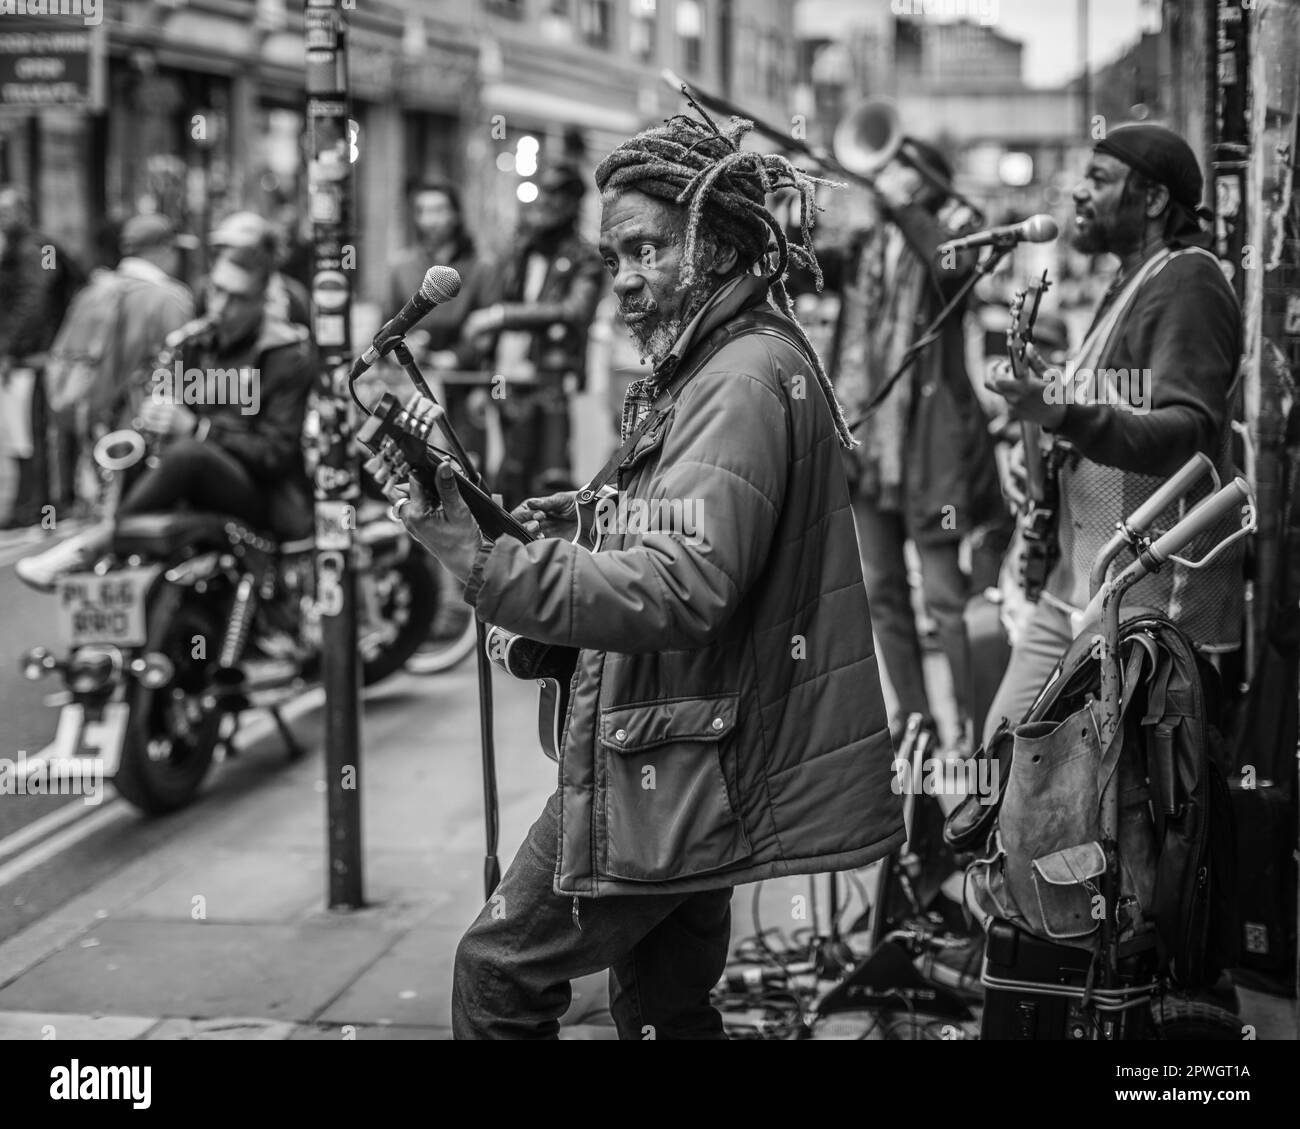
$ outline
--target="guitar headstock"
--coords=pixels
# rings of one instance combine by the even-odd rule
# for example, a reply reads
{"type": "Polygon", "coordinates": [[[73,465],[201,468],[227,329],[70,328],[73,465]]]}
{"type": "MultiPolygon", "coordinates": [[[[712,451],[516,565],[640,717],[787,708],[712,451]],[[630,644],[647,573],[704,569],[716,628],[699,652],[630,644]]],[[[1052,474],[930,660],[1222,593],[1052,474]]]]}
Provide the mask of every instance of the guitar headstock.
{"type": "Polygon", "coordinates": [[[1016,292],[1009,306],[1010,322],[1007,333],[1008,351],[1014,364],[1018,365],[1024,361],[1025,345],[1032,343],[1032,333],[1043,295],[1052,286],[1045,269],[1041,278],[1016,292]],[[1026,304],[1029,308],[1026,314],[1026,304]]]}

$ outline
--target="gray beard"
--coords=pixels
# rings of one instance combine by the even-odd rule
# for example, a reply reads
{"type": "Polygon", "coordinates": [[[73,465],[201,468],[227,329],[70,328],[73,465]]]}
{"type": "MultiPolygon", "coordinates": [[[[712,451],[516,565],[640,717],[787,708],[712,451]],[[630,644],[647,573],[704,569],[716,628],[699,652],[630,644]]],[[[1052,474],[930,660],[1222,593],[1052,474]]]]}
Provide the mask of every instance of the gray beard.
{"type": "Polygon", "coordinates": [[[680,314],[669,322],[661,323],[648,334],[641,333],[634,327],[628,327],[642,360],[657,366],[667,357],[683,330],[705,305],[713,293],[713,289],[700,288],[692,293],[680,314]]]}

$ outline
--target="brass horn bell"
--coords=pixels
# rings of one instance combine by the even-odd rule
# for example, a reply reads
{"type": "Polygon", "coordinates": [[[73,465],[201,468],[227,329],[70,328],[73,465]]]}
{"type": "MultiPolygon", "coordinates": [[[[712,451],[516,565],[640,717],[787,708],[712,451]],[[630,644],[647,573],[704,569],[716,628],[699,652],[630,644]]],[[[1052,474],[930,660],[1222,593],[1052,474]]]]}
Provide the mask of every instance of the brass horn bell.
{"type": "Polygon", "coordinates": [[[892,159],[899,154],[905,140],[897,111],[892,102],[880,99],[871,99],[860,103],[846,114],[837,124],[832,141],[832,147],[836,160],[847,170],[860,176],[871,178],[892,159]]]}
{"type": "Polygon", "coordinates": [[[93,459],[98,466],[107,471],[119,471],[127,469],[139,463],[146,453],[146,442],[139,432],[131,429],[122,429],[105,434],[95,444],[93,450],[93,459]]]}

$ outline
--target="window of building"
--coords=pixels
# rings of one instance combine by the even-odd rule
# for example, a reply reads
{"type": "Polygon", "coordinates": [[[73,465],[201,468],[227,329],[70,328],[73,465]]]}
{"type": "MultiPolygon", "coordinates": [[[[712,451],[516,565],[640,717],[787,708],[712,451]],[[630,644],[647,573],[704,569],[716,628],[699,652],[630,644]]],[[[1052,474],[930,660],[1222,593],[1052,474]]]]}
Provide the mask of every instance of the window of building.
{"type": "Polygon", "coordinates": [[[679,0],[675,8],[675,24],[677,36],[679,40],[683,68],[689,72],[698,73],[701,65],[701,43],[704,18],[703,5],[697,0],[679,0]]]}
{"type": "Polygon", "coordinates": [[[524,13],[524,0],[484,0],[484,6],[489,12],[515,19],[521,19],[524,13]]]}
{"type": "Polygon", "coordinates": [[[579,0],[578,18],[580,33],[583,41],[589,45],[599,47],[608,47],[611,40],[611,16],[609,0],[579,0]]]}
{"type": "Polygon", "coordinates": [[[630,12],[630,49],[634,58],[643,62],[651,62],[655,55],[656,25],[657,21],[656,0],[628,0],[630,12]]]}

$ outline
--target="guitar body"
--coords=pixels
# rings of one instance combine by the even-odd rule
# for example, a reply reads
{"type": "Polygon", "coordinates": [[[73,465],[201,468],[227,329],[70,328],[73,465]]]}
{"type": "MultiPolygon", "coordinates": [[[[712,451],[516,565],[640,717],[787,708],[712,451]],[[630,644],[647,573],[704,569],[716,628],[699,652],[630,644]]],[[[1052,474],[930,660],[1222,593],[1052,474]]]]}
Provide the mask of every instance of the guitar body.
{"type": "MultiPolygon", "coordinates": [[[[371,415],[357,431],[357,440],[373,453],[383,455],[397,474],[417,479],[430,498],[438,498],[435,476],[438,466],[447,461],[455,475],[457,488],[486,537],[494,541],[502,535],[527,543],[538,539],[494,499],[466,477],[458,467],[443,458],[427,441],[433,424],[442,416],[440,407],[416,394],[403,408],[390,393],[383,394],[371,415]]],[[[578,654],[577,648],[541,643],[498,626],[489,626],[484,647],[490,660],[515,677],[536,680],[541,688],[538,733],[543,750],[552,760],[557,760],[578,654]]],[[[598,517],[601,504],[617,492],[607,485],[586,500],[578,500],[575,544],[594,552],[599,547],[601,532],[598,517]]]]}

